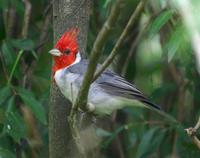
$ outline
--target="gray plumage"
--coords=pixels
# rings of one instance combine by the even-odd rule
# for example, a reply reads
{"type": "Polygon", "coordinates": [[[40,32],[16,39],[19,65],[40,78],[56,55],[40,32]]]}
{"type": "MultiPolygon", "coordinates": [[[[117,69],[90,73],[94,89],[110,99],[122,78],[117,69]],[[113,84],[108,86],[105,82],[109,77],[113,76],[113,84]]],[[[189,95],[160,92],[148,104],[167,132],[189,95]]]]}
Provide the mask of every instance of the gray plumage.
{"type": "MultiPolygon", "coordinates": [[[[107,70],[104,71],[93,84],[97,84],[104,92],[111,96],[123,97],[123,98],[139,100],[140,102],[145,103],[145,104],[157,109],[160,109],[160,107],[155,104],[150,102],[135,86],[127,81],[123,78],[112,71],[107,69],[107,70]]],[[[87,69],[88,64],[88,60],[84,59],[82,59],[79,63],[72,65],[66,69],[64,69],[63,74],[65,74],[69,73],[79,75],[75,81],[74,79],[74,82],[78,88],[80,88],[83,78],[84,75],[87,69]]],[[[98,64],[97,69],[101,67],[98,64]]]]}

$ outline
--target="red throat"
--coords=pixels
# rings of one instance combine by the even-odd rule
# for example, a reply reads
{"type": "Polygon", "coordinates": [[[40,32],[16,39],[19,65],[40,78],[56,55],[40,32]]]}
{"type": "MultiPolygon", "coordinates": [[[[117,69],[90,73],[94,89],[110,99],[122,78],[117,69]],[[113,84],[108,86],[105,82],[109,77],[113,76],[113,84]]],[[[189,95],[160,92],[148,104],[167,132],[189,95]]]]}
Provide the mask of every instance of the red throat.
{"type": "Polygon", "coordinates": [[[62,69],[70,65],[76,60],[76,56],[72,55],[67,57],[66,56],[60,57],[53,57],[54,59],[53,71],[54,73],[58,70],[62,69]]]}
{"type": "Polygon", "coordinates": [[[75,28],[73,28],[65,32],[57,42],[55,45],[55,48],[59,50],[62,54],[61,56],[55,56],[53,57],[54,61],[53,71],[54,75],[56,71],[60,69],[62,69],[72,64],[76,59],[76,55],[78,51],[78,46],[77,37],[79,30],[75,28]],[[70,50],[70,52],[69,54],[65,54],[65,52],[68,50],[70,50]]]}

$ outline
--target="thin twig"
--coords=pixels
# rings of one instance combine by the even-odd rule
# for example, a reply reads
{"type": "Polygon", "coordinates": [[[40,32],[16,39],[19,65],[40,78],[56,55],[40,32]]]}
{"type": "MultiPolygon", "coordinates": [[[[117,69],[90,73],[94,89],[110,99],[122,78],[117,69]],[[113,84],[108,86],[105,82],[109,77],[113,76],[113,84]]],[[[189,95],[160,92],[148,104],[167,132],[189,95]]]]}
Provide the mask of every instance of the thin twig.
{"type": "MultiPolygon", "coordinates": [[[[31,8],[32,6],[29,0],[22,0],[22,2],[23,2],[25,6],[23,7],[25,7],[24,18],[22,30],[21,35],[23,39],[26,39],[27,38],[29,26],[31,13],[31,8]]],[[[25,64],[25,59],[22,59],[21,62],[23,70],[23,74],[25,70],[27,67],[28,67],[26,63],[25,64]]],[[[22,84],[24,88],[25,87],[27,79],[27,75],[24,75],[22,80],[22,84]]]]}
{"type": "Polygon", "coordinates": [[[50,11],[49,13],[44,15],[47,15],[43,18],[45,18],[44,20],[43,27],[42,27],[40,32],[41,32],[38,43],[37,44],[35,48],[33,49],[39,53],[37,53],[38,55],[41,51],[41,49],[49,39],[49,36],[48,38],[49,32],[50,24],[52,20],[52,15],[50,11]]]}
{"type": "MultiPolygon", "coordinates": [[[[185,103],[184,103],[186,92],[185,85],[187,84],[183,77],[183,74],[180,72],[179,72],[174,63],[169,63],[168,66],[169,72],[172,77],[172,78],[174,81],[178,89],[177,93],[178,97],[178,114],[177,119],[179,122],[183,122],[184,118],[183,115],[184,117],[185,107],[185,103]]],[[[176,150],[177,146],[178,135],[179,134],[175,133],[173,139],[173,146],[172,155],[175,157],[177,157],[177,148],[176,150]]]]}
{"type": "Polygon", "coordinates": [[[52,15],[53,14],[49,13],[47,14],[46,15],[46,16],[44,20],[43,27],[41,29],[41,34],[39,40],[39,44],[38,45],[44,41],[45,41],[45,40],[47,37],[49,33],[49,27],[52,19],[52,15]]]}
{"type": "Polygon", "coordinates": [[[93,80],[94,82],[101,74],[112,62],[119,51],[119,49],[121,46],[124,40],[130,31],[132,27],[135,23],[137,19],[143,10],[145,5],[146,0],[141,0],[143,1],[140,1],[137,7],[134,11],[131,17],[128,22],[128,23],[122,33],[116,44],[111,52],[111,53],[106,60],[102,65],[102,66],[95,74],[93,80]]]}
{"type": "Polygon", "coordinates": [[[31,13],[31,6],[32,8],[30,1],[28,0],[21,0],[24,2],[25,8],[24,18],[24,22],[22,30],[22,38],[25,38],[23,39],[27,38],[28,31],[30,19],[31,13]]]}
{"type": "Polygon", "coordinates": [[[200,116],[198,120],[198,121],[194,128],[196,130],[198,130],[200,127],[200,116]]]}
{"type": "Polygon", "coordinates": [[[168,66],[169,70],[170,73],[177,86],[179,87],[183,84],[181,83],[184,82],[182,77],[182,73],[181,75],[177,70],[176,66],[172,63],[171,62],[168,66]]]}
{"type": "Polygon", "coordinates": [[[200,116],[197,123],[195,126],[196,127],[192,127],[185,129],[185,130],[188,136],[192,138],[194,144],[200,149],[200,140],[197,138],[196,133],[197,131],[200,127],[200,116]]]}
{"type": "Polygon", "coordinates": [[[88,68],[84,77],[83,82],[81,87],[77,98],[75,102],[75,104],[71,110],[70,115],[70,117],[73,117],[74,113],[78,107],[81,107],[82,109],[86,109],[87,98],[89,89],[94,73],[96,69],[97,63],[102,51],[102,49],[104,45],[109,33],[110,33],[111,29],[114,25],[117,19],[119,14],[120,6],[122,0],[118,0],[114,5],[109,16],[107,20],[104,24],[102,28],[97,37],[92,49],[90,58],[88,68]]]}
{"type": "Polygon", "coordinates": [[[52,8],[52,6],[55,0],[51,0],[44,10],[43,15],[43,17],[46,17],[47,13],[48,15],[49,13],[52,8]]]}
{"type": "MultiPolygon", "coordinates": [[[[37,53],[38,56],[42,51],[42,48],[48,40],[49,40],[48,35],[49,32],[48,32],[50,25],[49,25],[51,22],[52,17],[51,13],[48,13],[45,18],[43,26],[40,32],[41,32],[38,43],[34,49],[37,53]]],[[[24,82],[26,86],[26,81],[28,81],[32,75],[33,71],[35,68],[37,63],[35,59],[34,61],[34,57],[33,60],[30,61],[26,66],[24,70],[24,82]]],[[[31,87],[31,83],[30,81],[28,86],[31,87]]]]}

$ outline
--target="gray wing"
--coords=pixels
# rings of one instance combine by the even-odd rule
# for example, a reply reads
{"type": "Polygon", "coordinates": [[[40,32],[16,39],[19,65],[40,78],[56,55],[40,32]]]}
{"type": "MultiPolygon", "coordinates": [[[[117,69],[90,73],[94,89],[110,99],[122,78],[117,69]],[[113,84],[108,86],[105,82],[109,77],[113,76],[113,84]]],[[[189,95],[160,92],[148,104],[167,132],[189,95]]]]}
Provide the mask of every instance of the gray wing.
{"type": "MultiPolygon", "coordinates": [[[[160,107],[155,104],[150,102],[135,86],[127,81],[123,78],[112,71],[107,69],[97,78],[98,79],[94,82],[97,84],[107,93],[114,96],[118,96],[130,99],[135,99],[140,101],[157,109],[160,109],[160,107]]],[[[85,72],[86,72],[88,64],[88,60],[83,59],[82,61],[77,64],[75,64],[68,68],[68,72],[69,70],[70,72],[80,74],[81,77],[85,72]]],[[[100,68],[100,65],[98,65],[97,69],[100,68]]]]}

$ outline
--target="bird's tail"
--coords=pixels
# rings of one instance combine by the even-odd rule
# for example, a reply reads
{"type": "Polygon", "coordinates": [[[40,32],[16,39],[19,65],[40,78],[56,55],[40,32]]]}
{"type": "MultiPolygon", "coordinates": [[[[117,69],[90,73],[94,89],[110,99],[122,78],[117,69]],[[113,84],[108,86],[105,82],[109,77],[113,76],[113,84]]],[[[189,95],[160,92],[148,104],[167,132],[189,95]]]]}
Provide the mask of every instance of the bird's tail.
{"type": "Polygon", "coordinates": [[[143,103],[152,107],[158,110],[162,110],[160,106],[151,102],[150,101],[146,99],[142,99],[141,102],[143,102],[143,103]]]}
{"type": "Polygon", "coordinates": [[[153,103],[146,99],[140,101],[147,105],[149,106],[147,107],[153,107],[151,108],[150,109],[156,112],[161,116],[168,122],[170,122],[171,125],[172,123],[180,126],[180,123],[172,116],[168,114],[158,105],[153,103]]]}

